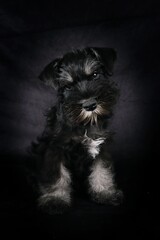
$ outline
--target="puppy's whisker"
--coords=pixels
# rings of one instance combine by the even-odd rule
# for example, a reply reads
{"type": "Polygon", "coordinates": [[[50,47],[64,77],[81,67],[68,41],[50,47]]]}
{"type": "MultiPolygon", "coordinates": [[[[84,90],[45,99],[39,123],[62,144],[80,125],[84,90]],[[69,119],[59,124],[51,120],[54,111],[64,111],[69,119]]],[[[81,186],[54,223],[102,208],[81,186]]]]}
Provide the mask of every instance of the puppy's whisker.
{"type": "Polygon", "coordinates": [[[81,109],[81,111],[78,117],[77,116],[77,120],[81,122],[84,121],[84,124],[90,123],[88,122],[92,120],[91,119],[92,113],[90,112],[88,112],[83,109],[81,109]]]}
{"type": "Polygon", "coordinates": [[[97,126],[97,113],[96,115],[94,111],[93,113],[91,121],[91,124],[94,124],[94,122],[97,126]]]}
{"type": "Polygon", "coordinates": [[[75,116],[79,115],[79,113],[81,109],[78,107],[74,108],[75,109],[71,108],[68,108],[66,112],[67,112],[67,115],[71,116],[75,116]]]}

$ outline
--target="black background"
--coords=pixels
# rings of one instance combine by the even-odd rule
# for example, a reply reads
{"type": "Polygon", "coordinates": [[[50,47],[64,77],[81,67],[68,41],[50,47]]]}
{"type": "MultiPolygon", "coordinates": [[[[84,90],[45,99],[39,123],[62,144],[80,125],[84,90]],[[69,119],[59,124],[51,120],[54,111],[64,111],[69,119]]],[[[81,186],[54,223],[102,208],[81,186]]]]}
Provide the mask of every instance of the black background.
{"type": "Polygon", "coordinates": [[[143,1],[111,0],[103,1],[77,1],[73,2],[67,1],[0,1],[0,8],[0,136],[0,213],[1,227],[5,234],[3,240],[14,236],[21,239],[27,239],[32,237],[50,239],[60,239],[65,237],[76,238],[123,239],[158,239],[158,223],[156,216],[158,209],[158,167],[157,162],[159,158],[159,109],[160,105],[159,94],[159,83],[160,75],[159,71],[160,13],[158,2],[149,0],[143,1]],[[80,196],[76,197],[73,207],[69,213],[61,216],[47,216],[37,211],[34,201],[34,195],[26,181],[25,175],[26,171],[24,162],[30,160],[27,150],[31,143],[43,130],[45,122],[44,114],[56,101],[56,92],[39,82],[38,76],[46,64],[54,59],[75,48],[87,47],[85,46],[106,47],[112,47],[117,50],[118,56],[113,77],[119,86],[121,93],[110,127],[115,133],[114,140],[110,147],[114,161],[117,180],[125,195],[125,201],[121,207],[99,206],[80,196]]]}

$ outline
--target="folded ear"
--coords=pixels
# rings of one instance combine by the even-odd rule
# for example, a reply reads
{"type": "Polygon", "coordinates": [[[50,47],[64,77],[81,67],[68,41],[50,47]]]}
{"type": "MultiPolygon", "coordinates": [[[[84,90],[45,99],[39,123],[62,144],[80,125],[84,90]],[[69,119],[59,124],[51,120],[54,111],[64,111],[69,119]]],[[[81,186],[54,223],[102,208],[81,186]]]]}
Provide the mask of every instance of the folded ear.
{"type": "Polygon", "coordinates": [[[97,58],[101,60],[101,61],[105,63],[104,64],[106,68],[107,73],[110,77],[111,76],[113,75],[113,71],[114,63],[117,57],[116,51],[112,48],[92,48],[92,50],[97,58]]]}
{"type": "Polygon", "coordinates": [[[57,80],[58,64],[60,60],[61,59],[55,59],[55,60],[48,64],[41,73],[39,77],[41,81],[42,81],[47,85],[52,87],[56,89],[57,87],[58,89],[59,84],[57,80]]]}

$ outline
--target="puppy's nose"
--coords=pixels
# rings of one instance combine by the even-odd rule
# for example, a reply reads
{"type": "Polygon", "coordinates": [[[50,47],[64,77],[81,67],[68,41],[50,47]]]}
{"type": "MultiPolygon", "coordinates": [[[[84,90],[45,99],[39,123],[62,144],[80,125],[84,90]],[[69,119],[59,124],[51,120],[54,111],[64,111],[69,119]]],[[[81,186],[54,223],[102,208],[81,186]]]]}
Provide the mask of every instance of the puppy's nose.
{"type": "Polygon", "coordinates": [[[96,109],[97,105],[97,101],[94,99],[89,99],[85,101],[82,105],[83,108],[87,111],[92,111],[96,109]]]}

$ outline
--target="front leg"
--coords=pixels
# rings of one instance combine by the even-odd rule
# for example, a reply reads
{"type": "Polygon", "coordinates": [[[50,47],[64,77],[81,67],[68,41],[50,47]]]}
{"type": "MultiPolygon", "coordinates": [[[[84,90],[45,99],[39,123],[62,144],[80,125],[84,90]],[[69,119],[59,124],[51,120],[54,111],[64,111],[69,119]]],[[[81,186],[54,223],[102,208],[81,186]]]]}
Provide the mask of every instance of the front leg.
{"type": "Polygon", "coordinates": [[[107,166],[107,164],[102,158],[98,157],[94,160],[94,161],[91,167],[91,172],[88,179],[89,185],[89,192],[93,200],[99,203],[106,204],[110,204],[117,205],[121,202],[122,198],[123,195],[121,190],[117,190],[116,186],[114,182],[114,175],[113,175],[111,166],[107,166]]]}
{"type": "Polygon", "coordinates": [[[54,149],[56,150],[47,150],[43,161],[41,173],[41,180],[39,184],[40,188],[40,196],[38,200],[39,206],[42,210],[50,214],[57,213],[61,213],[68,209],[70,207],[71,203],[71,179],[70,174],[68,170],[64,165],[64,160],[65,162],[63,151],[59,149],[54,149]]]}

